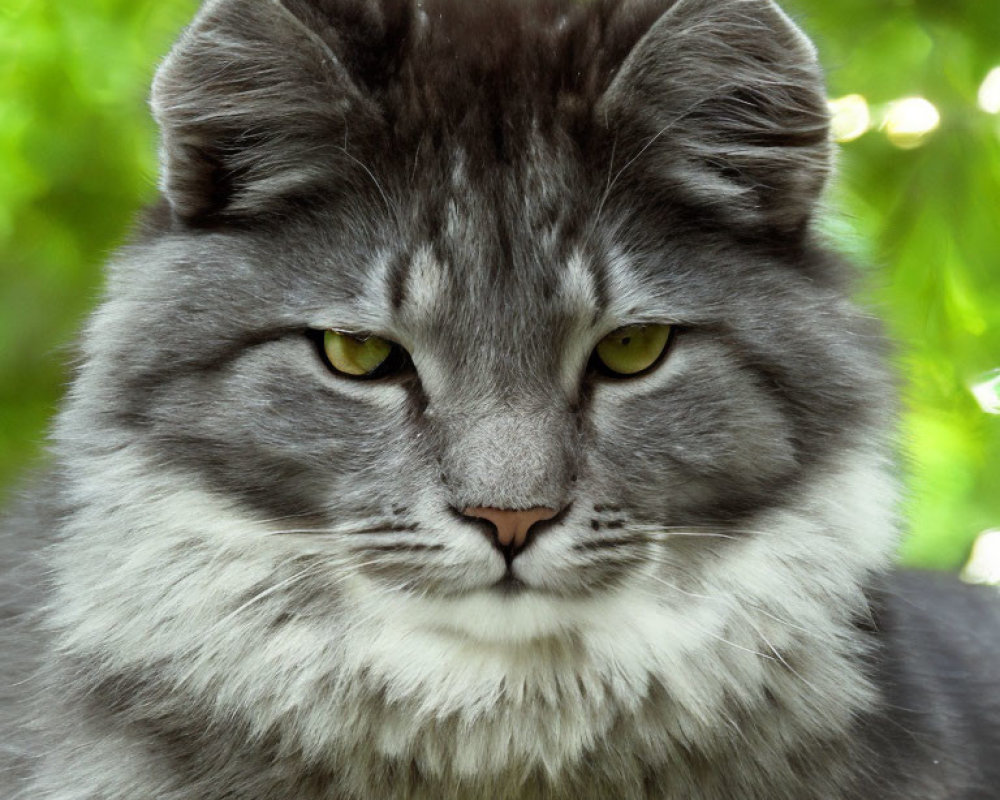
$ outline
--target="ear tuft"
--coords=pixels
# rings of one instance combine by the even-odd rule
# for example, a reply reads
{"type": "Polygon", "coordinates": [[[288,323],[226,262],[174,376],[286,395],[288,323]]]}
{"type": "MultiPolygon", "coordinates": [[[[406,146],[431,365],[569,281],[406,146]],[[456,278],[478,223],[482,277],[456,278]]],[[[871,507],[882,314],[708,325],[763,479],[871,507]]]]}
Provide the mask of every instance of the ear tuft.
{"type": "Polygon", "coordinates": [[[739,225],[790,231],[801,230],[810,218],[829,173],[832,149],[823,76],[812,43],[771,0],[679,0],[667,10],[630,52],[597,107],[598,119],[616,132],[630,131],[629,145],[637,154],[636,167],[652,170],[658,183],[694,204],[713,207],[739,225]]]}
{"type": "Polygon", "coordinates": [[[342,142],[348,116],[364,104],[332,45],[278,0],[209,0],[160,67],[154,81],[151,104],[161,131],[161,189],[176,214],[188,221],[219,214],[238,216],[262,212],[287,195],[318,181],[337,159],[337,142],[342,142]]]}

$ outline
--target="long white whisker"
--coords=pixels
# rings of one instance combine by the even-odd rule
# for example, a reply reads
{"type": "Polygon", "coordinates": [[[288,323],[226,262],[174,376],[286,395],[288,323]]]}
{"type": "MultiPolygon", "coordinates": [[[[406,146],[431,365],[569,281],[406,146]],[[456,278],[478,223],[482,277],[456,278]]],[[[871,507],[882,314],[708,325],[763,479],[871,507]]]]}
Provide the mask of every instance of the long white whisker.
{"type": "Polygon", "coordinates": [[[261,591],[232,611],[227,614],[208,628],[203,637],[202,643],[209,638],[221,627],[252,606],[283,588],[302,579],[319,566],[312,562],[304,569],[272,585],[261,591]]]}
{"type": "MultiPolygon", "coordinates": [[[[814,685],[792,666],[764,635],[762,631],[755,625],[750,616],[744,609],[737,608],[744,616],[746,621],[767,645],[779,662],[817,695],[819,695],[819,691],[814,685]]],[[[763,610],[755,606],[756,610],[766,614],[763,610]]]]}
{"type": "MultiPolygon", "coordinates": [[[[195,646],[188,651],[197,651],[223,626],[253,606],[282,589],[308,578],[319,569],[342,566],[351,566],[358,570],[376,562],[374,559],[360,562],[349,558],[343,558],[334,563],[327,559],[309,564],[306,568],[266,588],[211,625],[195,646]]],[[[342,574],[327,583],[333,587],[355,576],[353,572],[342,574]]],[[[401,585],[397,587],[389,587],[382,589],[372,587],[372,591],[381,594],[391,594],[393,590],[402,589],[401,585]]],[[[180,679],[181,683],[187,681],[198,667],[195,663],[180,679]]]]}
{"type": "MultiPolygon", "coordinates": [[[[774,660],[774,656],[735,643],[718,634],[714,633],[703,626],[695,625],[694,627],[701,633],[724,643],[744,652],[769,660],[774,660]]],[[[648,574],[647,577],[683,594],[689,594],[669,582],[658,577],[659,576],[648,574]]],[[[651,596],[657,599],[663,599],[654,594],[651,596]]]]}
{"type": "Polygon", "coordinates": [[[339,147],[345,156],[360,167],[368,176],[377,188],[388,212],[393,213],[393,208],[389,200],[388,196],[383,187],[372,171],[362,162],[354,156],[344,147],[339,147]]]}
{"type": "Polygon", "coordinates": [[[664,539],[673,538],[714,538],[732,540],[738,540],[740,537],[722,533],[705,531],[683,530],[670,531],[658,530],[643,531],[646,535],[658,536],[664,539]]]}
{"type": "Polygon", "coordinates": [[[350,526],[272,530],[266,531],[266,536],[318,536],[372,534],[399,534],[411,532],[415,528],[410,524],[395,521],[382,524],[357,524],[350,526]]]}
{"type": "Polygon", "coordinates": [[[296,519],[307,518],[316,516],[315,512],[301,512],[265,519],[254,519],[254,522],[260,525],[267,525],[290,519],[296,519]]]}

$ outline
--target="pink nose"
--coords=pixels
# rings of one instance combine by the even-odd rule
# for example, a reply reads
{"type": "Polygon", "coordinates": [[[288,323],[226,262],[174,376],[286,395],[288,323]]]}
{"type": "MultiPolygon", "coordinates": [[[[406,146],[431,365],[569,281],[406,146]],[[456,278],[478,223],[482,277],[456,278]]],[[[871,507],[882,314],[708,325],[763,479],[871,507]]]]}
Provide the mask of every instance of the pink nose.
{"type": "Polygon", "coordinates": [[[515,554],[525,547],[530,528],[538,522],[550,519],[557,515],[558,511],[550,508],[538,507],[525,510],[510,510],[487,507],[470,507],[464,509],[462,513],[467,516],[488,520],[493,526],[496,533],[496,544],[500,549],[515,554]]]}

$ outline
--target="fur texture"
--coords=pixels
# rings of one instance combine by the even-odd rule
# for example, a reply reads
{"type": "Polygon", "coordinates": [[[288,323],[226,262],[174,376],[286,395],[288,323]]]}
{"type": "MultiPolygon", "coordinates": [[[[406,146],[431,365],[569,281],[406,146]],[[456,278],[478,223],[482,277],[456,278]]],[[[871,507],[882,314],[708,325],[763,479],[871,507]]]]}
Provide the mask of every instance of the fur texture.
{"type": "Polygon", "coordinates": [[[16,796],[36,800],[387,800],[391,798],[746,800],[986,800],[996,778],[997,708],[966,715],[967,694],[941,678],[959,662],[965,684],[996,697],[997,611],[991,601],[944,586],[930,594],[993,632],[985,644],[947,632],[923,608],[921,581],[888,572],[895,541],[891,387],[881,364],[878,327],[846,299],[843,269],[810,229],[831,159],[823,83],[813,47],[770,0],[425,0],[211,0],[158,71],[152,105],[162,131],[162,202],[111,265],[107,295],[83,337],[81,367],[54,430],[55,467],[46,485],[5,527],[15,555],[46,543],[41,597],[11,595],[10,620],[27,618],[7,652],[33,647],[36,664],[8,664],[28,720],[7,742],[16,796]],[[401,344],[413,367],[377,382],[344,379],[324,364],[314,333],[328,329],[373,333],[401,344]],[[618,327],[670,323],[677,331],[663,364],[642,377],[615,381],[587,369],[594,344],[618,327]],[[509,566],[462,507],[561,509],[509,566]]]}

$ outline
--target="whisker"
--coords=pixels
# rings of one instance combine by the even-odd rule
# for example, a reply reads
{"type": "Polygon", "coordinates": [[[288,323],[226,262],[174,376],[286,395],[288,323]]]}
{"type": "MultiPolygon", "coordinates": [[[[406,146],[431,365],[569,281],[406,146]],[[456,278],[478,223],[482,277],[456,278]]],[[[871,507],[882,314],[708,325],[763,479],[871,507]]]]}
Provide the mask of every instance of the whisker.
{"type": "MultiPolygon", "coordinates": [[[[331,577],[326,583],[331,588],[355,576],[356,571],[377,562],[373,560],[359,562],[354,559],[345,558],[335,562],[325,559],[310,563],[306,568],[264,589],[218,620],[207,629],[198,643],[191,650],[197,652],[220,628],[276,592],[303,581],[321,570],[345,566],[353,566],[356,570],[331,577]]],[[[372,587],[373,592],[384,595],[389,594],[398,587],[393,586],[383,589],[372,587]]],[[[181,682],[185,682],[198,667],[192,664],[192,668],[181,677],[181,682]]]]}
{"type": "Polygon", "coordinates": [[[361,546],[350,550],[351,554],[377,553],[388,554],[408,552],[439,552],[445,549],[444,545],[438,544],[431,544],[398,542],[400,543],[361,546]]]}
{"type": "Polygon", "coordinates": [[[683,589],[675,584],[664,579],[659,576],[650,574],[646,577],[649,577],[677,592],[686,596],[702,600],[715,600],[716,598],[710,595],[702,594],[683,589]]]}
{"type": "Polygon", "coordinates": [[[315,563],[311,563],[304,569],[266,588],[258,593],[209,627],[204,636],[206,640],[219,628],[252,606],[283,588],[302,579],[319,566],[315,563]]]}
{"type": "MultiPolygon", "coordinates": [[[[727,603],[727,606],[744,615],[748,615],[746,605],[757,613],[789,629],[808,634],[813,633],[807,628],[771,612],[759,604],[744,597],[737,604],[727,603]]],[[[650,575],[651,577],[681,594],[700,600],[716,600],[720,597],[686,590],[675,584],[667,581],[660,576],[650,575]]],[[[678,565],[661,557],[659,553],[649,553],[649,560],[656,565],[668,567],[674,570],[678,569],[678,565]]],[[[697,575],[688,575],[697,581],[697,575]]]]}
{"type": "MultiPolygon", "coordinates": [[[[812,682],[807,679],[787,661],[787,659],[779,652],[754,623],[744,609],[736,609],[744,614],[747,623],[760,637],[774,654],[775,657],[782,666],[794,675],[808,687],[818,696],[819,692],[812,682]]],[[[755,606],[756,609],[766,614],[763,610],[755,606]]]]}
{"type": "Polygon", "coordinates": [[[573,545],[573,549],[577,551],[588,551],[619,548],[644,544],[649,540],[643,535],[636,535],[634,536],[626,536],[581,542],[573,545]]]}
{"type": "Polygon", "coordinates": [[[400,524],[379,525],[359,528],[346,527],[312,528],[294,529],[266,532],[270,536],[323,536],[342,535],[346,536],[359,535],[370,535],[391,534],[403,532],[411,532],[417,530],[419,526],[415,523],[409,524],[400,524]]]}
{"type": "Polygon", "coordinates": [[[292,519],[303,519],[314,518],[318,515],[312,512],[301,512],[265,519],[254,519],[254,522],[260,525],[268,525],[292,519]]]}
{"type": "Polygon", "coordinates": [[[679,530],[674,531],[648,531],[654,536],[658,534],[665,538],[714,538],[730,540],[737,540],[741,537],[722,533],[705,531],[679,530]]]}
{"type": "MultiPolygon", "coordinates": [[[[702,626],[694,626],[701,633],[724,643],[744,652],[769,660],[775,660],[774,656],[743,646],[731,641],[720,635],[716,634],[702,626]]],[[[646,576],[666,586],[683,594],[691,594],[655,575],[648,575],[646,576]]],[[[704,599],[712,599],[710,596],[704,599]]],[[[658,596],[654,595],[652,596],[658,598],[658,596]]]]}
{"type": "MultiPolygon", "coordinates": [[[[206,630],[196,645],[188,649],[192,655],[199,652],[204,646],[220,628],[230,622],[246,610],[282,588],[301,580],[308,574],[313,565],[265,589],[213,624],[206,630]]],[[[178,683],[186,683],[198,668],[198,663],[196,659],[190,667],[179,679],[178,683]]]]}
{"type": "Polygon", "coordinates": [[[371,180],[379,192],[388,212],[392,214],[394,210],[387,194],[382,185],[370,168],[354,156],[344,147],[338,147],[347,158],[360,167],[367,175],[371,180]]]}
{"type": "Polygon", "coordinates": [[[769,612],[765,609],[758,605],[745,600],[751,608],[778,623],[790,628],[806,633],[813,633],[804,627],[777,616],[769,612]]]}

